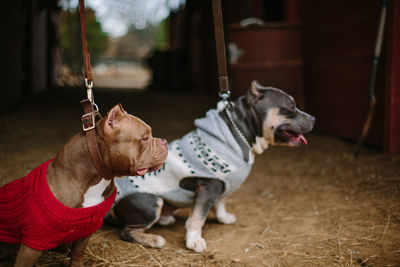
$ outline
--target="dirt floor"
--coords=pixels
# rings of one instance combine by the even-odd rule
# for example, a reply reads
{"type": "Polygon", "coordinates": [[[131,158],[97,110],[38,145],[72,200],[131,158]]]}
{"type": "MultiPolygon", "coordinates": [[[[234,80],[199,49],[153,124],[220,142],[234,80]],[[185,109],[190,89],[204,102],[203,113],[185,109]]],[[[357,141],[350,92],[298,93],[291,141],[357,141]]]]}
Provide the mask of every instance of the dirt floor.
{"type": "MultiPolygon", "coordinates": [[[[227,208],[237,216],[237,222],[233,225],[218,224],[211,213],[203,232],[208,245],[206,253],[198,254],[186,249],[184,239],[184,224],[188,211],[184,210],[179,213],[175,225],[167,227],[156,226],[149,232],[163,235],[167,241],[166,247],[159,249],[151,249],[118,240],[119,229],[105,226],[92,237],[84,259],[87,266],[391,266],[400,266],[400,158],[390,158],[377,150],[364,149],[357,160],[353,160],[354,144],[318,133],[308,134],[309,146],[297,148],[272,147],[256,158],[254,168],[243,186],[227,200],[227,208]]],[[[13,111],[0,117],[0,180],[2,184],[25,175],[39,164],[53,157],[74,133],[79,132],[81,111],[78,101],[84,96],[84,92],[64,89],[50,92],[22,104],[13,111]]],[[[113,104],[121,102],[128,112],[138,116],[152,126],[154,135],[172,140],[181,136],[193,128],[193,120],[204,115],[207,109],[215,106],[215,97],[203,95],[169,95],[158,93],[140,93],[128,91],[104,91],[97,89],[96,100],[104,114],[113,104]]],[[[35,266],[64,266],[68,264],[68,254],[60,252],[46,252],[35,266]]],[[[10,266],[10,262],[3,262],[1,266],[10,266]]]]}

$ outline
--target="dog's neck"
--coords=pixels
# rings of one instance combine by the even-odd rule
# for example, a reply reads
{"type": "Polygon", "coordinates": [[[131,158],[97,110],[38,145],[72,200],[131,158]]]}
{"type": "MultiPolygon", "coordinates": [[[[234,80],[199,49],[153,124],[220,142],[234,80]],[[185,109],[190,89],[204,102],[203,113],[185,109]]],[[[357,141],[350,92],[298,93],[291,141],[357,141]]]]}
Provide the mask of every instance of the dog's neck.
{"type": "MultiPolygon", "coordinates": [[[[98,173],[92,162],[88,149],[86,138],[83,132],[81,132],[74,136],[63,148],[57,155],[54,160],[48,167],[47,176],[48,185],[56,198],[65,205],[72,208],[78,208],[83,207],[87,197],[88,190],[96,185],[101,184],[103,179],[98,173]]],[[[113,180],[110,181],[102,192],[96,192],[99,198],[106,198],[112,193],[114,186],[113,180]]]]}
{"type": "Polygon", "coordinates": [[[241,148],[246,161],[251,161],[255,154],[260,154],[268,147],[268,143],[262,136],[262,127],[263,123],[258,117],[253,107],[247,103],[246,99],[242,96],[235,101],[233,106],[230,110],[231,115],[234,122],[247,141],[249,143],[250,147],[243,141],[238,134],[232,123],[224,111],[219,114],[224,120],[227,124],[241,148]]]}

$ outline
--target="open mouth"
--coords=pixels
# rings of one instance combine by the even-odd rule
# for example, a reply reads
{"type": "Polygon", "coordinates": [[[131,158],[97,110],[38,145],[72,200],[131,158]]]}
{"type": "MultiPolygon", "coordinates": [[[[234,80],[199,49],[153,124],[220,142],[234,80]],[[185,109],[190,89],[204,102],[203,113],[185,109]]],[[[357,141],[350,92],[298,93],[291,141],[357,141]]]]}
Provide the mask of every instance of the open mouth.
{"type": "Polygon", "coordinates": [[[303,134],[297,132],[293,130],[288,126],[290,125],[282,125],[276,130],[275,135],[275,140],[282,143],[285,143],[292,146],[297,146],[302,144],[307,145],[308,143],[303,134]]]}
{"type": "Polygon", "coordinates": [[[142,176],[147,173],[155,171],[161,168],[163,164],[162,162],[161,164],[148,168],[140,168],[136,171],[136,175],[138,176],[142,176]]]}

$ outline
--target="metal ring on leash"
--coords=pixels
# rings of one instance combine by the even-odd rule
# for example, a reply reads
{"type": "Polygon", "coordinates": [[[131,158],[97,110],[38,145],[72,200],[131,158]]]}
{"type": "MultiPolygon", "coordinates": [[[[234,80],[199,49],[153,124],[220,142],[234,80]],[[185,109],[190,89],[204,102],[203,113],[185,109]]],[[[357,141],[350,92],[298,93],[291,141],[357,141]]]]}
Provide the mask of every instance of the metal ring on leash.
{"type": "Polygon", "coordinates": [[[94,107],[96,112],[100,111],[99,110],[99,109],[96,103],[92,102],[94,103],[92,103],[94,107]]]}
{"type": "Polygon", "coordinates": [[[228,90],[227,92],[221,93],[220,91],[219,95],[221,99],[221,100],[224,104],[224,106],[231,110],[234,106],[234,104],[231,100],[230,102],[230,96],[231,92],[228,90]]]}

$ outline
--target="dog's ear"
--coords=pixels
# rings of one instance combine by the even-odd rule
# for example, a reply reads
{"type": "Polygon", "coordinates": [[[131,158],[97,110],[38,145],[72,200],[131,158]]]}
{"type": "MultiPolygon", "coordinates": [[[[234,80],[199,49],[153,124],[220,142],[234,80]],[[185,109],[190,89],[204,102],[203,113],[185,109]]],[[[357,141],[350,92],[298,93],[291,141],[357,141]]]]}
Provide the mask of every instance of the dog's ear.
{"type": "Polygon", "coordinates": [[[104,125],[104,129],[105,133],[110,133],[114,130],[121,119],[126,113],[122,107],[122,105],[121,104],[117,104],[109,111],[106,117],[106,120],[104,125]]]}
{"type": "Polygon", "coordinates": [[[246,99],[248,103],[249,104],[253,105],[254,104],[262,97],[262,93],[259,92],[258,88],[263,87],[257,82],[259,81],[254,80],[251,84],[251,86],[249,90],[247,91],[246,95],[246,99]]]}
{"type": "Polygon", "coordinates": [[[121,103],[116,104],[119,106],[120,110],[124,113],[126,113],[126,112],[123,108],[121,103]]]}
{"type": "Polygon", "coordinates": [[[259,88],[263,88],[262,87],[258,81],[257,80],[253,80],[251,84],[251,88],[250,88],[253,95],[258,95],[260,94],[258,90],[259,88]]]}

